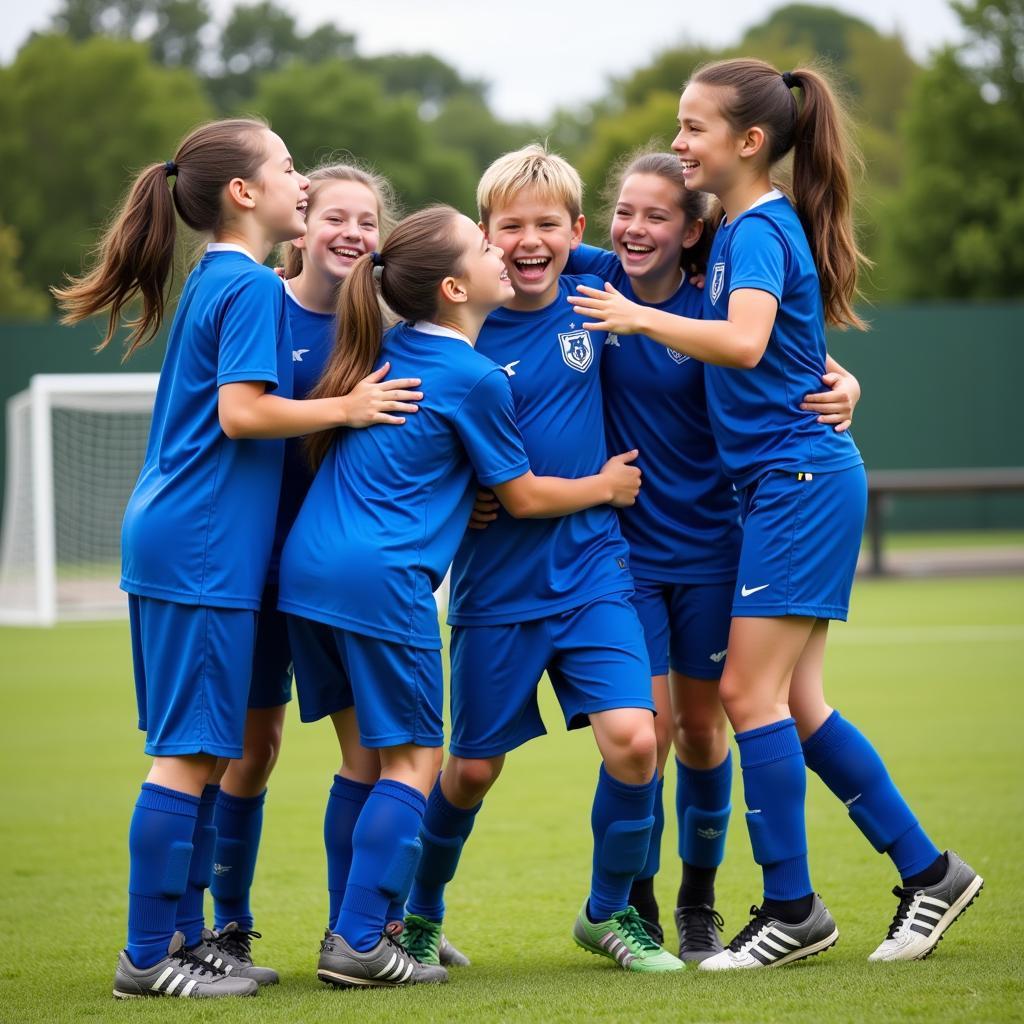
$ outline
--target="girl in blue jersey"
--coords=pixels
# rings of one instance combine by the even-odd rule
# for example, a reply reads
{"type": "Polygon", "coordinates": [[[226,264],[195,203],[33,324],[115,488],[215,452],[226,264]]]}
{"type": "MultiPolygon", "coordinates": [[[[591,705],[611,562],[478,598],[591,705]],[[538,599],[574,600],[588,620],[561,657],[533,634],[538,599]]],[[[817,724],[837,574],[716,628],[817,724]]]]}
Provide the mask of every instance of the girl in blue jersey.
{"type": "Polygon", "coordinates": [[[426,800],[440,765],[443,691],[437,611],[433,598],[466,528],[477,479],[492,487],[514,516],[559,516],[605,502],[623,506],[635,500],[640,477],[625,455],[608,461],[600,473],[573,480],[532,475],[515,419],[511,389],[501,368],[472,349],[485,317],[513,295],[499,249],[488,244],[478,227],[449,207],[433,207],[403,220],[379,251],[356,260],[342,292],[337,343],[314,394],[314,399],[344,392],[383,359],[397,372],[413,371],[423,380],[425,399],[403,430],[322,434],[310,440],[310,451],[319,468],[281,554],[279,607],[288,614],[301,716],[307,722],[331,715],[342,747],[343,774],[375,753],[380,774],[363,801],[352,830],[350,863],[339,913],[322,945],[318,978],[342,986],[398,985],[447,979],[444,967],[422,965],[383,931],[385,922],[398,920],[420,854],[418,834],[426,800]],[[381,298],[403,321],[382,338],[381,298]]]}
{"type": "Polygon", "coordinates": [[[705,363],[709,414],[724,468],[740,492],[743,535],[726,666],[719,691],[739,744],[751,846],[764,874],[765,901],[726,950],[700,963],[702,969],[754,968],[791,962],[829,948],[839,936],[834,920],[810,886],[804,820],[805,764],[848,806],[850,816],[876,849],[890,855],[902,879],[897,916],[870,960],[902,960],[923,958],[981,889],[982,879],[953,852],[941,853],[926,835],[865,737],[825,702],[822,666],[829,619],[845,620],[864,520],[866,484],[862,461],[849,433],[837,433],[800,410],[800,399],[825,371],[825,324],[864,327],[852,307],[860,256],[853,239],[843,117],[824,77],[809,68],[783,74],[758,60],[731,60],[699,68],[681,96],[675,149],[690,188],[715,194],[726,214],[712,248],[702,321],[635,304],[607,284],[604,292],[583,288],[573,305],[600,329],[642,334],[705,363]],[[793,203],[772,185],[772,167],[793,151],[793,203]]]}
{"type": "Polygon", "coordinates": [[[253,994],[257,984],[195,954],[202,940],[202,897],[211,872],[214,834],[208,817],[200,817],[201,797],[220,759],[241,756],[256,618],[273,537],[284,438],[345,424],[365,425],[404,408],[402,389],[381,400],[378,384],[365,384],[357,394],[311,402],[291,401],[292,359],[282,283],[262,262],[278,242],[303,234],[308,181],[296,171],[284,142],[260,121],[239,118],[200,126],[185,138],[172,159],[142,170],[101,243],[96,267],[56,292],[70,324],[106,310],[108,345],[127,305],[141,295],[141,313],[130,321],[129,354],[159,330],[175,244],[176,218],[214,239],[184,285],[168,339],[144,465],[126,510],[122,534],[122,588],[128,592],[139,719],[153,763],[131,821],[128,942],[116,969],[114,995],[122,999],[154,994],[188,997],[253,994]]]}
{"type": "MultiPolygon", "coordinates": [[[[286,707],[291,698],[292,660],[284,615],[277,610],[277,569],[282,545],[313,477],[297,437],[285,443],[284,468],[272,553],[257,626],[243,756],[229,762],[216,794],[213,822],[217,834],[212,889],[219,954],[238,971],[249,962],[254,923],[249,898],[259,848],[267,783],[279,753],[286,707]]],[[[291,356],[296,398],[308,396],[321,374],[334,341],[336,312],[340,288],[357,258],[376,249],[395,222],[393,190],[385,178],[350,164],[329,164],[310,171],[305,235],[290,243],[285,260],[285,305],[291,336],[291,356]]],[[[363,788],[338,775],[328,805],[325,834],[346,842],[344,822],[363,788]]],[[[370,378],[382,378],[386,366],[370,378]]]]}
{"type": "MultiPolygon", "coordinates": [[[[682,960],[700,961],[722,950],[715,908],[715,874],[724,854],[732,780],[726,717],[717,692],[726,652],[741,536],[736,492],[722,470],[706,407],[703,364],[640,335],[618,334],[606,342],[601,377],[609,451],[638,447],[645,478],[643,500],[619,513],[635,583],[633,601],[643,625],[651,665],[658,745],[659,789],[655,803],[655,825],[646,864],[632,885],[629,902],[639,911],[657,942],[662,939],[653,882],[659,867],[664,814],[661,789],[668,752],[674,744],[676,750],[678,843],[683,872],[674,914],[682,960]]],[[[600,276],[636,302],[679,315],[700,318],[704,296],[692,277],[704,274],[712,237],[705,194],[686,189],[682,166],[672,153],[644,152],[625,158],[606,185],[612,251],[582,245],[571,254],[567,271],[600,276]]],[[[804,399],[839,429],[845,429],[860,393],[856,380],[837,365],[823,379],[832,389],[804,399]]]]}

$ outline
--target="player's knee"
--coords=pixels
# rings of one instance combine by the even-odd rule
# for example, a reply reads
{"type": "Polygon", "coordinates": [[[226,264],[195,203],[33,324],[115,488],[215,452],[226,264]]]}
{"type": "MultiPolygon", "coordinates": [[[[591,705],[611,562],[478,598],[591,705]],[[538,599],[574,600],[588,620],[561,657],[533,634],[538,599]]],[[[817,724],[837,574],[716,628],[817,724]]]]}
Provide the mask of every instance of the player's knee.
{"type": "Polygon", "coordinates": [[[609,736],[610,742],[605,751],[605,763],[612,775],[625,781],[641,783],[649,779],[655,771],[658,746],[653,720],[644,725],[628,731],[618,731],[609,736]]]}
{"type": "Polygon", "coordinates": [[[715,763],[723,757],[728,741],[728,722],[722,706],[717,704],[711,708],[687,709],[678,711],[674,717],[674,744],[677,752],[685,763],[692,764],[715,763]]]}
{"type": "Polygon", "coordinates": [[[452,757],[446,770],[449,774],[459,804],[470,805],[482,799],[501,773],[501,759],[467,759],[452,757]]]}

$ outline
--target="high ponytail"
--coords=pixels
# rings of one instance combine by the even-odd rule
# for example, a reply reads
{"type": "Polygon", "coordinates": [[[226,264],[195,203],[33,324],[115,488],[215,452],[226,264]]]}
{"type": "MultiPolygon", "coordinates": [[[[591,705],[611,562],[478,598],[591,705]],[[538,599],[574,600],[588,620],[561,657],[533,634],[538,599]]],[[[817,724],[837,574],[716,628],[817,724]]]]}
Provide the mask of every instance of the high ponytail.
{"type": "MultiPolygon", "coordinates": [[[[355,261],[342,287],[339,302],[335,343],[318,383],[308,397],[313,399],[345,396],[373,370],[380,354],[384,323],[380,299],[404,321],[431,320],[437,316],[440,283],[447,277],[461,273],[462,248],[454,232],[458,211],[447,205],[434,205],[407,217],[394,228],[378,254],[365,254],[355,261]]],[[[315,470],[330,450],[335,431],[325,431],[306,437],[306,453],[315,470]]]]}
{"type": "Polygon", "coordinates": [[[730,59],[700,67],[690,81],[722,89],[722,114],[737,134],[757,125],[765,131],[768,162],[773,165],[793,150],[793,203],[804,227],[818,272],[827,325],[865,329],[866,325],[853,309],[859,267],[870,263],[857,247],[852,220],[852,189],[849,162],[862,163],[850,137],[847,116],[824,75],[807,67],[782,74],[765,62],[752,59],[730,59]],[[794,89],[803,95],[799,104],[794,89]]]}
{"type": "Polygon", "coordinates": [[[264,135],[267,123],[249,118],[217,121],[195,128],[182,142],[171,161],[150,165],[141,171],[96,249],[96,264],[80,277],[68,277],[66,286],[51,289],[63,311],[61,322],[70,326],[103,311],[107,311],[107,329],[97,351],[109,345],[122,319],[131,330],[126,343],[125,360],[155,336],[163,320],[166,302],[166,291],[173,266],[176,237],[176,213],[190,227],[199,232],[215,232],[222,223],[222,190],[235,177],[254,179],[265,158],[264,135]],[[130,318],[124,311],[137,297],[141,297],[142,311],[130,318]]]}

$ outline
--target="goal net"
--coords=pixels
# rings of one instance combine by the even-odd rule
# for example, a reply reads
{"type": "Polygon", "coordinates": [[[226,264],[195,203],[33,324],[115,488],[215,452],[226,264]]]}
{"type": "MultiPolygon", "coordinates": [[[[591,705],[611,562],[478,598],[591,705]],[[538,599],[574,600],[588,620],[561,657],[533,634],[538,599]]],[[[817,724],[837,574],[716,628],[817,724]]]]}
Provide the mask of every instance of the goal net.
{"type": "Polygon", "coordinates": [[[119,590],[121,520],[144,458],[158,374],[116,374],[34,375],[29,388],[9,400],[7,408],[6,474],[0,547],[0,624],[51,625],[60,620],[113,618],[126,615],[127,596],[119,590]]]}

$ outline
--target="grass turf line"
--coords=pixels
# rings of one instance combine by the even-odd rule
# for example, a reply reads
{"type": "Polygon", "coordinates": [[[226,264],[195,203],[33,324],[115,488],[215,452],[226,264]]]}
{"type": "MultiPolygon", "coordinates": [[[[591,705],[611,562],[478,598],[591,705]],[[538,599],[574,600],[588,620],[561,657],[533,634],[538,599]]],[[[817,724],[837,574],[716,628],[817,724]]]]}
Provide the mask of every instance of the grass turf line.
{"type": "MultiPolygon", "coordinates": [[[[882,937],[897,903],[888,890],[898,881],[888,859],[874,853],[835,800],[813,776],[807,792],[812,878],[840,924],[839,946],[801,966],[748,974],[635,977],[574,949],[569,930],[587,889],[590,855],[589,811],[598,762],[589,731],[566,734],[546,687],[542,707],[553,734],[514,752],[483,811],[449,896],[448,934],[475,962],[444,987],[394,991],[336,992],[316,983],[313,972],[327,908],[321,835],[323,808],[338,757],[330,725],[303,726],[290,716],[280,763],[270,786],[254,896],[259,960],[280,969],[283,983],[252,1000],[114,1003],[110,994],[116,951],[125,936],[128,819],[147,763],[135,728],[127,624],[71,625],[50,631],[0,629],[6,667],[0,737],[0,1021],[352,1021],[404,1014],[414,1021],[486,1022],[529,1017],[536,1021],[1020,1021],[1024,989],[1015,942],[1024,925],[1019,895],[1024,892],[1021,727],[1024,578],[861,582],[855,590],[852,624],[838,626],[827,664],[830,700],[873,739],[924,825],[941,846],[953,846],[987,878],[985,891],[928,962],[873,966],[865,958],[882,937]]],[[[731,936],[760,891],[744,828],[738,770],[726,861],[719,875],[718,902],[731,936]]],[[[671,761],[666,792],[666,829],[657,892],[668,928],[678,875],[671,761]]]]}

